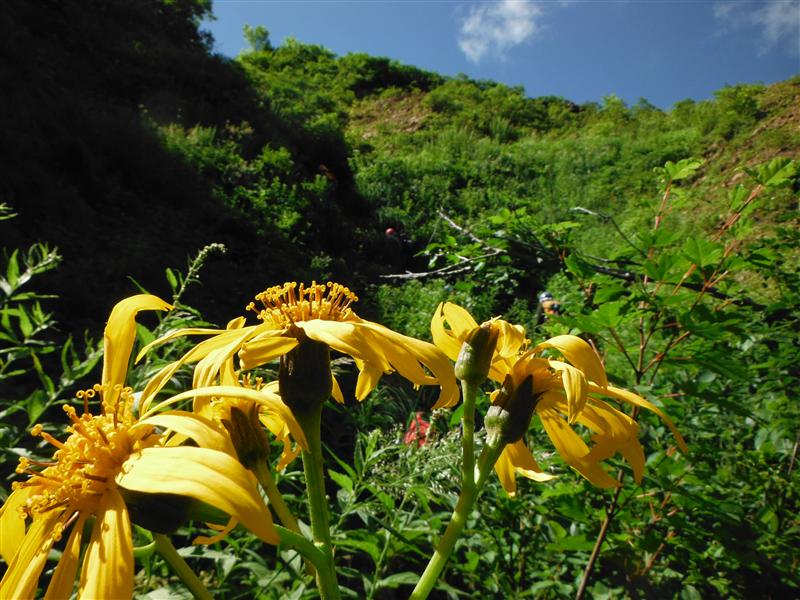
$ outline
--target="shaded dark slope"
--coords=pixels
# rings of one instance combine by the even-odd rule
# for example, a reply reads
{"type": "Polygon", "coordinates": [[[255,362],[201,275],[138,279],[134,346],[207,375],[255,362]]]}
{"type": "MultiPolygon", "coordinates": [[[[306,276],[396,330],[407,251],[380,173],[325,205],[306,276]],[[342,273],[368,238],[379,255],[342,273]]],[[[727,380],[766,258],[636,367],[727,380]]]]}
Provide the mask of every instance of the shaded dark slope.
{"type": "Polygon", "coordinates": [[[299,155],[306,141],[277,118],[260,102],[236,65],[209,52],[206,38],[196,29],[204,10],[202,4],[186,1],[168,4],[157,1],[69,1],[33,3],[13,0],[0,6],[0,78],[3,82],[0,111],[0,201],[12,205],[19,217],[0,224],[0,247],[11,248],[41,241],[57,246],[64,257],[62,268],[40,279],[40,286],[61,296],[57,317],[72,332],[90,326],[95,329],[114,301],[136,289],[127,279],[129,275],[157,293],[167,293],[162,273],[165,266],[184,268],[186,258],[208,242],[221,241],[229,247],[229,255],[210,264],[203,277],[205,286],[198,298],[187,297],[213,319],[236,313],[264,284],[302,275],[314,246],[330,249],[345,244],[344,232],[330,223],[343,220],[342,211],[359,213],[358,200],[349,192],[345,145],[331,149],[332,159],[320,155],[296,159],[303,177],[314,177],[321,163],[336,169],[342,182],[327,206],[312,207],[318,230],[327,232],[306,242],[291,239],[291,232],[280,231],[265,217],[256,227],[241,212],[229,206],[213,191],[217,182],[166,149],[157,129],[162,125],[223,127],[228,123],[247,123],[254,129],[251,152],[257,152],[269,139],[299,155]]]}

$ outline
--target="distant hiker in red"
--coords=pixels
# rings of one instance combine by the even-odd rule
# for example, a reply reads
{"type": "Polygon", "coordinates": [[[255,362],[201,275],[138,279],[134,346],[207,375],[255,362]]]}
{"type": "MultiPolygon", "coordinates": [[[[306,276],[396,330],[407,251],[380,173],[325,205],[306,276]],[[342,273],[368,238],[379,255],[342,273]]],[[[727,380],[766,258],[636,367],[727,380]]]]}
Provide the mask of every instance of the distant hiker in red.
{"type": "Polygon", "coordinates": [[[427,433],[430,427],[430,423],[423,418],[423,412],[418,411],[413,418],[406,432],[403,440],[406,445],[410,445],[416,442],[418,448],[419,447],[426,443],[427,433]]]}

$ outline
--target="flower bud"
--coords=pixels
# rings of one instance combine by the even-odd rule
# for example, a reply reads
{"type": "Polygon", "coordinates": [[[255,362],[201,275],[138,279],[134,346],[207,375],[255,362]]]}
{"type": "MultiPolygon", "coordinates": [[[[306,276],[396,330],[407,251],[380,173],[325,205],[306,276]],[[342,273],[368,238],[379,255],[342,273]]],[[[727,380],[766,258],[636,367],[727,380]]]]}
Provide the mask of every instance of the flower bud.
{"type": "Polygon", "coordinates": [[[492,405],[487,412],[484,421],[484,425],[487,432],[487,443],[504,445],[514,443],[521,440],[528,428],[539,397],[533,390],[533,376],[529,374],[515,387],[511,374],[507,376],[492,405]]]}
{"type": "Polygon", "coordinates": [[[328,345],[308,338],[303,334],[302,331],[295,334],[300,340],[299,344],[281,358],[278,377],[279,383],[279,392],[283,401],[296,415],[312,412],[317,409],[331,396],[332,388],[332,375],[330,367],[330,350],[328,345]]]}
{"type": "Polygon", "coordinates": [[[477,385],[481,384],[487,377],[499,335],[499,329],[492,321],[484,323],[470,332],[462,346],[455,367],[455,374],[458,379],[477,385]]]}
{"type": "Polygon", "coordinates": [[[222,423],[228,431],[240,462],[248,469],[253,469],[257,463],[266,460],[269,455],[269,440],[259,419],[258,412],[258,407],[255,402],[251,402],[246,406],[230,406],[230,419],[222,419],[222,423]]]}

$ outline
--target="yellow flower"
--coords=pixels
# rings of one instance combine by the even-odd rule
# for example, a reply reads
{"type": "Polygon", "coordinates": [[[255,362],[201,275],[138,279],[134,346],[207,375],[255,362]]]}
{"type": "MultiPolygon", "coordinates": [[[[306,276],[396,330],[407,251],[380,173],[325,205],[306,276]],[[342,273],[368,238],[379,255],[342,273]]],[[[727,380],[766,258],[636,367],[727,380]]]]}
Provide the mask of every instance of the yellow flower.
{"type": "MultiPolygon", "coordinates": [[[[458,305],[448,302],[439,304],[434,314],[431,325],[432,337],[435,345],[444,351],[447,356],[453,361],[457,360],[463,344],[469,336],[479,325],[467,311],[458,305]]],[[[495,351],[493,355],[489,372],[489,378],[502,383],[506,372],[512,367],[517,357],[527,342],[524,328],[518,325],[513,325],[504,320],[495,318],[489,322],[498,330],[498,337],[495,351]]]]}
{"type": "MultiPolygon", "coordinates": [[[[442,390],[435,407],[452,406],[458,402],[458,390],[451,365],[444,354],[434,345],[402,335],[378,324],[359,318],[350,307],[358,298],[347,288],[338,284],[321,285],[313,283],[307,287],[292,282],[270,288],[255,296],[261,307],[252,302],[247,308],[257,314],[260,324],[244,327],[244,317],[232,322],[226,330],[200,329],[185,329],[173,332],[157,340],[141,352],[147,351],[152,346],[183,335],[213,335],[198,344],[179,360],[166,367],[149,382],[142,395],[145,411],[160,389],[183,364],[198,362],[194,373],[193,388],[213,385],[217,380],[225,362],[237,353],[243,370],[251,369],[285,355],[306,339],[326,345],[332,349],[353,357],[360,372],[356,387],[356,398],[361,401],[373,390],[382,374],[395,371],[417,385],[440,385],[442,390]]],[[[344,399],[334,379],[332,396],[340,403],[344,399]]]]}
{"type": "Polygon", "coordinates": [[[0,553],[9,566],[0,584],[0,598],[33,598],[51,546],[69,530],[69,536],[44,598],[70,597],[81,559],[84,526],[92,517],[94,522],[82,562],[78,597],[83,598],[130,598],[133,587],[134,564],[130,512],[123,497],[126,493],[179,495],[214,506],[242,523],[264,541],[277,544],[278,538],[268,509],[262,502],[253,477],[236,459],[230,440],[206,419],[189,413],[172,412],[137,420],[133,412],[134,397],[130,388],[122,387],[135,337],[135,315],[142,310],[165,310],[171,307],[153,295],[136,295],[115,305],[105,330],[105,350],[102,383],[77,395],[84,403],[81,417],[72,406],[63,407],[71,421],[70,435],[63,443],[36,426],[32,432],[57,448],[50,462],[22,459],[17,471],[29,475],[26,481],[14,483],[14,490],[0,510],[0,553]],[[192,439],[198,446],[170,447],[169,435],[156,433],[157,426],[192,439]],[[100,415],[89,414],[89,400],[100,394],[100,415]]]}
{"type": "MultiPolygon", "coordinates": [[[[671,421],[662,411],[640,396],[609,384],[603,365],[590,345],[576,336],[562,335],[549,339],[529,351],[524,351],[524,330],[500,320],[495,320],[502,333],[489,376],[504,385],[505,393],[510,394],[523,386],[527,379],[532,380],[527,415],[511,415],[512,420],[527,419],[535,411],[552,443],[565,462],[593,484],[602,487],[615,487],[620,484],[601,467],[602,461],[619,453],[630,463],[636,480],[640,482],[644,469],[644,454],[638,439],[638,423],[597,396],[606,396],[655,412],[669,427],[682,450],[686,451],[685,442],[671,421]],[[591,446],[572,428],[576,422],[590,431],[591,446]],[[564,357],[564,361],[542,357],[545,350],[555,350],[564,357]]],[[[541,469],[521,439],[509,440],[494,468],[506,490],[512,496],[516,489],[515,473],[539,481],[544,481],[553,477],[541,469]]],[[[448,303],[438,308],[432,322],[434,340],[452,359],[458,342],[476,323],[464,309],[448,303]],[[451,330],[444,328],[446,322],[451,330]]],[[[492,401],[498,400],[499,390],[492,395],[492,401]]]]}

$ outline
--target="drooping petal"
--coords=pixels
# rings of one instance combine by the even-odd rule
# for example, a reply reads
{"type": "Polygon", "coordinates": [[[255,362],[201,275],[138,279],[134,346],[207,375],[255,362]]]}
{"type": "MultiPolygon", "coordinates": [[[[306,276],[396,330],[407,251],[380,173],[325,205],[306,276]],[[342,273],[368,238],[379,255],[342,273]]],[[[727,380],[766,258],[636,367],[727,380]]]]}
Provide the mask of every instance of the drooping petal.
{"type": "Polygon", "coordinates": [[[494,465],[494,469],[502,486],[508,495],[513,497],[516,493],[516,480],[514,467],[507,453],[508,444],[503,450],[494,465]]]}
{"type": "Polygon", "coordinates": [[[239,398],[256,402],[262,409],[276,414],[289,428],[294,439],[304,448],[308,448],[307,442],[302,430],[290,410],[277,395],[265,389],[257,390],[235,386],[212,386],[210,387],[186,391],[170,398],[158,406],[176,402],[196,396],[214,396],[222,398],[239,398]]]}
{"type": "Polygon", "coordinates": [[[594,485],[604,488],[619,487],[619,482],[602,469],[598,461],[588,459],[589,449],[585,443],[570,427],[554,408],[548,408],[540,402],[536,410],[548,435],[556,449],[566,463],[577,471],[594,485]]]}
{"type": "Polygon", "coordinates": [[[680,449],[684,452],[689,452],[684,439],[673,423],[666,414],[657,407],[642,397],[630,391],[613,386],[601,387],[590,383],[588,387],[589,392],[609,396],[617,399],[649,410],[659,416],[671,431],[677,442],[680,449]]]}
{"type": "Polygon", "coordinates": [[[514,443],[506,445],[498,461],[495,465],[495,469],[505,490],[510,496],[514,496],[516,492],[515,474],[519,474],[525,477],[538,482],[545,482],[557,477],[543,471],[523,441],[519,440],[514,443]]]}
{"type": "Polygon", "coordinates": [[[137,363],[152,349],[157,346],[177,338],[192,335],[217,335],[225,332],[226,330],[214,328],[183,328],[171,331],[146,345],[139,351],[135,359],[137,363]]]}
{"type": "Polygon", "coordinates": [[[218,530],[218,533],[213,536],[203,536],[201,535],[196,537],[192,540],[192,544],[197,545],[208,545],[216,543],[223,540],[236,526],[239,522],[235,519],[231,518],[227,524],[221,528],[213,524],[207,524],[213,529],[218,530]]]}
{"type": "Polygon", "coordinates": [[[586,404],[587,400],[587,383],[583,372],[569,364],[553,360],[549,360],[549,367],[561,373],[563,386],[566,396],[568,408],[568,420],[569,424],[574,423],[586,404]]]}
{"type": "Polygon", "coordinates": [[[197,414],[181,411],[170,411],[153,415],[136,423],[135,428],[152,426],[161,427],[176,432],[194,440],[200,447],[209,448],[230,454],[235,457],[236,453],[229,436],[221,431],[212,420],[197,414]]]}
{"type": "Polygon", "coordinates": [[[142,393],[140,413],[144,414],[150,409],[150,405],[157,394],[177,371],[184,365],[199,361],[213,352],[235,342],[241,345],[250,337],[254,335],[259,331],[258,326],[255,326],[232,330],[226,330],[215,336],[199,343],[178,360],[164,367],[154,377],[149,380],[142,393]]]}
{"type": "Polygon", "coordinates": [[[80,548],[84,526],[90,513],[81,513],[77,521],[73,526],[67,542],[46,592],[43,600],[58,600],[71,597],[77,571],[80,554],[80,548]]]}
{"type": "Polygon", "coordinates": [[[504,450],[507,454],[517,473],[538,482],[545,482],[556,478],[556,475],[545,472],[539,465],[523,441],[520,440],[512,444],[508,444],[504,450]]]}
{"type": "Polygon", "coordinates": [[[284,422],[273,414],[261,414],[259,418],[262,424],[264,424],[283,445],[283,450],[275,470],[282,471],[294,460],[301,454],[301,448],[299,444],[294,445],[290,437],[288,428],[284,422]]]}
{"type": "Polygon", "coordinates": [[[503,359],[516,358],[525,343],[525,329],[519,325],[514,325],[502,319],[494,319],[493,321],[499,329],[499,334],[496,349],[497,357],[503,359]]]}
{"type": "Polygon", "coordinates": [[[277,544],[279,540],[269,510],[264,504],[256,488],[255,479],[236,459],[225,453],[209,449],[193,447],[155,447],[146,449],[126,461],[116,479],[118,485],[130,490],[148,493],[167,493],[186,496],[213,506],[239,521],[253,533],[267,543],[277,544]]]}
{"type": "Polygon", "coordinates": [[[109,487],[103,495],[82,564],[78,598],[131,598],[133,591],[134,562],[131,526],[127,508],[118,490],[114,487],[109,487]]]}
{"type": "Polygon", "coordinates": [[[296,324],[302,328],[309,338],[325,344],[338,351],[365,362],[371,363],[385,371],[389,369],[389,363],[379,350],[374,348],[361,334],[361,327],[368,322],[364,321],[352,322],[329,321],[318,319],[307,321],[296,324]]]}
{"type": "Polygon", "coordinates": [[[216,383],[226,363],[232,363],[232,357],[239,351],[242,346],[242,338],[239,336],[234,336],[228,343],[215,349],[210,352],[197,363],[193,375],[193,387],[204,387],[212,385],[216,383]]]}
{"type": "Polygon", "coordinates": [[[442,313],[452,332],[456,339],[463,342],[471,331],[479,326],[475,320],[467,310],[453,303],[446,302],[442,308],[442,313]]]}
{"type": "Polygon", "coordinates": [[[533,351],[536,355],[546,348],[556,349],[573,365],[585,373],[587,379],[602,386],[608,385],[607,377],[603,365],[593,348],[586,342],[580,338],[570,335],[561,335],[549,339],[537,345],[533,351]]]}
{"type": "Polygon", "coordinates": [[[344,404],[344,397],[336,377],[332,374],[332,390],[331,395],[338,404],[344,404]]]}
{"type": "MultiPolygon", "coordinates": [[[[135,318],[138,312],[145,310],[168,310],[173,307],[156,296],[145,294],[140,294],[125,299],[116,304],[112,310],[104,332],[104,361],[102,377],[102,384],[111,388],[115,385],[124,383],[128,368],[130,356],[136,336],[136,327],[135,318]]],[[[104,398],[104,403],[114,406],[116,398],[104,398]]]]}
{"type": "Polygon", "coordinates": [[[274,331],[276,332],[263,333],[261,337],[254,338],[243,345],[238,355],[243,369],[248,370],[267,363],[287,353],[295,347],[299,343],[297,339],[289,336],[278,335],[283,332],[274,331]]]}
{"type": "Polygon", "coordinates": [[[445,328],[444,303],[440,303],[437,307],[432,318],[431,325],[431,333],[434,344],[438,347],[453,361],[457,360],[463,341],[458,339],[451,329],[445,328]]]}
{"type": "Polygon", "coordinates": [[[0,584],[0,598],[33,598],[38,584],[38,580],[45,565],[48,553],[54,542],[54,529],[57,523],[63,519],[63,515],[53,514],[41,518],[35,519],[10,563],[6,572],[0,584]]]}
{"type": "MultiPolygon", "coordinates": [[[[377,324],[365,321],[360,326],[373,332],[380,341],[382,348],[392,347],[392,352],[399,351],[404,351],[414,360],[418,361],[427,367],[432,373],[441,389],[439,397],[433,408],[439,408],[453,406],[459,401],[459,389],[456,381],[452,364],[444,353],[432,344],[403,335],[377,324]]],[[[428,380],[410,380],[421,385],[430,384],[428,380]]],[[[398,361],[396,366],[400,371],[401,365],[405,371],[405,362],[398,361]]],[[[402,375],[407,376],[405,372],[401,371],[402,375]]]]}
{"type": "Polygon", "coordinates": [[[23,487],[12,492],[0,509],[0,555],[9,565],[23,541],[25,536],[25,518],[20,508],[24,506],[31,492],[31,487],[23,487]]]}
{"type": "Polygon", "coordinates": [[[408,380],[417,385],[432,385],[438,383],[435,379],[427,374],[420,364],[417,357],[409,351],[409,345],[401,345],[386,339],[381,330],[386,328],[381,327],[381,329],[375,330],[366,329],[362,333],[367,341],[374,347],[379,349],[394,370],[408,380]]]}
{"type": "Polygon", "coordinates": [[[356,386],[355,395],[356,399],[360,402],[374,389],[378,381],[383,374],[383,369],[382,369],[371,364],[365,364],[360,370],[356,386]]]}

